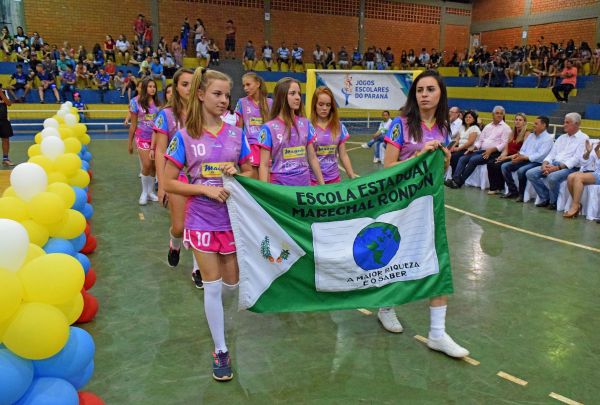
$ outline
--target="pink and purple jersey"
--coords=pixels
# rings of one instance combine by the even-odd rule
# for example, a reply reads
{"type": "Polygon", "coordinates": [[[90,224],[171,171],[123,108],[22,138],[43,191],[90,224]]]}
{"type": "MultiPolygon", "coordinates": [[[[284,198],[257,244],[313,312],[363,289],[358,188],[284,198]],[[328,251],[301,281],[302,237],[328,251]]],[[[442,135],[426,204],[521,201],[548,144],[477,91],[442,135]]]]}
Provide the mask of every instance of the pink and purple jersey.
{"type": "MultiPolygon", "coordinates": [[[[249,96],[247,96],[238,100],[235,108],[235,112],[239,118],[243,121],[243,126],[246,132],[250,145],[259,143],[258,135],[262,126],[264,123],[261,115],[260,106],[249,96]]],[[[272,99],[267,98],[267,103],[269,111],[271,110],[273,101],[272,99]]]]}
{"type": "MultiPolygon", "coordinates": [[[[216,135],[206,131],[198,138],[192,138],[184,128],[177,132],[172,139],[166,152],[165,157],[181,169],[185,166],[192,184],[221,187],[223,183],[221,168],[224,163],[241,164],[247,160],[250,150],[243,129],[224,123],[216,135]]],[[[186,206],[185,223],[185,229],[207,231],[225,231],[232,230],[226,204],[218,202],[205,196],[198,195],[189,198],[186,206]]]]}
{"type": "Polygon", "coordinates": [[[398,160],[403,161],[413,157],[417,152],[421,151],[426,142],[437,140],[446,145],[450,142],[448,131],[444,129],[440,130],[437,124],[429,129],[423,122],[421,125],[423,137],[421,141],[417,142],[410,136],[407,122],[405,117],[398,117],[393,120],[387,133],[384,138],[385,142],[400,150],[398,160]]]}
{"type": "Polygon", "coordinates": [[[271,174],[271,183],[276,184],[295,186],[308,186],[310,183],[310,172],[306,152],[307,154],[306,146],[313,144],[315,129],[307,118],[301,117],[296,117],[295,124],[291,129],[289,134],[286,134],[285,122],[278,117],[263,125],[259,133],[259,141],[260,147],[270,150],[272,159],[271,174]]]}
{"type": "Polygon", "coordinates": [[[169,143],[177,131],[181,129],[181,125],[177,121],[174,115],[173,111],[171,107],[166,107],[161,110],[157,115],[153,125],[153,131],[166,135],[168,139],[169,143]]]}
{"type": "MultiPolygon", "coordinates": [[[[315,128],[315,140],[313,144],[318,158],[323,177],[325,182],[331,181],[339,178],[340,176],[338,165],[338,147],[349,139],[349,134],[346,128],[343,124],[340,124],[340,134],[334,138],[331,131],[331,127],[323,128],[317,125],[315,128]]],[[[311,182],[315,184],[317,180],[311,169],[311,182]]]]}
{"type": "Polygon", "coordinates": [[[144,140],[151,140],[153,131],[154,124],[154,120],[158,112],[158,108],[153,102],[149,106],[149,111],[145,111],[139,104],[137,96],[131,100],[129,107],[130,113],[137,115],[137,126],[135,132],[136,137],[138,137],[144,140]]]}

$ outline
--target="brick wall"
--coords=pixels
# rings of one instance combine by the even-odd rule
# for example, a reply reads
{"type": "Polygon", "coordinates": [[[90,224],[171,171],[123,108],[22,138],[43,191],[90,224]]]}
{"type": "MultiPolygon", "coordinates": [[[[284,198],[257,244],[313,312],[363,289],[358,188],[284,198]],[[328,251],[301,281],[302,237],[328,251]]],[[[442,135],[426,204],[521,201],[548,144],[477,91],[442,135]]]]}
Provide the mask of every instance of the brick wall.
{"type": "Polygon", "coordinates": [[[445,44],[444,49],[447,53],[447,55],[451,55],[454,50],[460,51],[461,50],[469,47],[469,26],[459,25],[455,25],[447,24],[445,27],[445,44]]]}
{"type": "MultiPolygon", "coordinates": [[[[495,0],[479,0],[474,2],[473,6],[472,17],[473,22],[477,22],[502,18],[507,18],[513,16],[520,16],[524,14],[524,0],[505,0],[501,1],[495,0]]],[[[568,2],[572,0],[564,0],[568,2]]]]}
{"type": "Polygon", "coordinates": [[[522,31],[520,27],[516,28],[511,28],[499,30],[483,32],[481,34],[481,42],[483,45],[487,45],[489,51],[493,51],[493,50],[502,46],[511,48],[515,45],[521,45],[521,35],[522,31]]]}
{"type": "Polygon", "coordinates": [[[529,38],[528,43],[535,44],[541,36],[544,36],[544,43],[548,45],[551,41],[557,43],[564,42],[565,47],[567,39],[573,39],[577,47],[583,41],[587,41],[593,50],[595,47],[594,41],[596,29],[596,19],[580,20],[549,24],[535,25],[529,27],[529,38]]]}
{"type": "Polygon", "coordinates": [[[544,12],[561,10],[569,8],[573,8],[591,5],[596,4],[600,1],[597,0],[532,0],[531,14],[544,12]]]}

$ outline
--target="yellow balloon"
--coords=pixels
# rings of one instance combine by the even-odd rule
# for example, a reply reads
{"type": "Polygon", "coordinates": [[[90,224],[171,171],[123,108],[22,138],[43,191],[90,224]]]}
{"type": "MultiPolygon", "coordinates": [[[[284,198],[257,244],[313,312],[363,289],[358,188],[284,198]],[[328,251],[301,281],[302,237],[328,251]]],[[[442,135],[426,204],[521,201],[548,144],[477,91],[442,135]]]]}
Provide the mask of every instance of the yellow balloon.
{"type": "Polygon", "coordinates": [[[23,300],[29,302],[41,302],[53,305],[57,305],[62,304],[70,300],[76,293],[80,292],[83,287],[85,279],[84,270],[78,260],[66,254],[58,253],[54,253],[38,257],[23,266],[17,273],[24,289],[23,300]]]}
{"type": "Polygon", "coordinates": [[[61,125],[64,125],[64,119],[61,117],[57,115],[55,115],[51,117],[54,118],[59,123],[59,127],[61,125]]]}
{"type": "Polygon", "coordinates": [[[76,123],[72,128],[76,135],[77,136],[79,137],[84,134],[87,133],[87,128],[85,124],[81,123],[76,123]]]}
{"type": "Polygon", "coordinates": [[[68,183],[68,179],[64,174],[59,171],[53,171],[48,173],[48,184],[57,183],[68,183]]]}
{"type": "Polygon", "coordinates": [[[59,196],[62,200],[67,208],[72,207],[75,201],[76,197],[75,193],[72,187],[65,183],[60,183],[56,182],[58,183],[53,183],[48,186],[46,191],[53,193],[59,196]]]}
{"type": "Polygon", "coordinates": [[[71,138],[67,138],[64,140],[65,148],[65,153],[74,153],[76,154],[80,152],[82,147],[81,141],[79,141],[79,139],[73,137],[71,138]]]}
{"type": "Polygon", "coordinates": [[[79,169],[74,176],[70,177],[68,181],[70,185],[82,188],[84,188],[88,186],[90,182],[90,178],[88,173],[84,170],[83,169],[79,169]]]}
{"type": "Polygon", "coordinates": [[[24,264],[25,264],[40,256],[46,255],[46,252],[39,246],[35,244],[31,243],[30,242],[28,249],[25,259],[24,264]]]}
{"type": "Polygon", "coordinates": [[[59,352],[65,345],[69,336],[69,326],[65,315],[58,309],[51,305],[40,303],[23,303],[12,318],[3,335],[3,344],[10,350],[19,356],[27,359],[36,360],[44,359],[52,356],[59,352]]]}
{"type": "Polygon", "coordinates": [[[2,194],[2,197],[17,197],[17,195],[14,190],[12,186],[10,186],[6,188],[2,194]]]}
{"type": "Polygon", "coordinates": [[[42,132],[38,132],[34,137],[35,144],[41,144],[42,138],[43,140],[41,133],[42,132]]]}
{"type": "Polygon", "coordinates": [[[0,218],[12,219],[13,220],[19,222],[29,219],[29,215],[27,209],[27,205],[24,201],[17,197],[7,197],[9,196],[0,198],[0,218]]]}
{"type": "Polygon", "coordinates": [[[82,163],[80,158],[74,153],[66,153],[57,157],[54,162],[54,168],[64,174],[68,178],[73,176],[76,174],[77,170],[81,168],[82,163]]]}
{"type": "Polygon", "coordinates": [[[90,136],[86,133],[82,135],[81,135],[80,139],[83,144],[86,145],[90,143],[91,141],[91,140],[90,136]]]}
{"type": "Polygon", "coordinates": [[[43,225],[55,224],[63,219],[65,215],[65,204],[60,197],[55,194],[48,192],[41,192],[34,196],[27,204],[30,217],[35,221],[43,225]]]}
{"type": "Polygon", "coordinates": [[[41,145],[39,144],[33,144],[35,145],[31,145],[28,149],[28,157],[31,157],[36,156],[41,154],[41,145]]]}
{"type": "Polygon", "coordinates": [[[66,239],[72,239],[78,237],[85,229],[86,223],[85,216],[76,210],[68,209],[64,218],[60,222],[48,226],[50,236],[66,239]]]}
{"type": "Polygon", "coordinates": [[[54,306],[59,309],[66,317],[69,325],[73,324],[80,316],[83,310],[84,302],[82,294],[78,292],[72,299],[60,305],[54,306]]]}
{"type": "Polygon", "coordinates": [[[70,127],[64,126],[60,126],[58,130],[59,130],[60,135],[62,140],[75,136],[75,134],[70,127]]]}
{"type": "Polygon", "coordinates": [[[79,121],[79,117],[78,110],[76,107],[71,107],[70,109],[70,113],[74,115],[76,118],[77,116],[77,121],[79,121]]]}
{"type": "Polygon", "coordinates": [[[22,222],[21,224],[26,230],[28,234],[30,242],[31,243],[41,247],[45,245],[49,238],[49,233],[48,229],[44,226],[39,224],[33,220],[29,219],[22,222]]]}
{"type": "Polygon", "coordinates": [[[0,268],[0,323],[11,317],[17,310],[21,304],[23,293],[21,283],[16,274],[7,270],[0,268]]]}
{"type": "Polygon", "coordinates": [[[52,171],[53,166],[53,162],[47,157],[43,155],[39,154],[41,155],[37,155],[30,157],[29,162],[37,164],[43,168],[47,173],[52,171]]]}

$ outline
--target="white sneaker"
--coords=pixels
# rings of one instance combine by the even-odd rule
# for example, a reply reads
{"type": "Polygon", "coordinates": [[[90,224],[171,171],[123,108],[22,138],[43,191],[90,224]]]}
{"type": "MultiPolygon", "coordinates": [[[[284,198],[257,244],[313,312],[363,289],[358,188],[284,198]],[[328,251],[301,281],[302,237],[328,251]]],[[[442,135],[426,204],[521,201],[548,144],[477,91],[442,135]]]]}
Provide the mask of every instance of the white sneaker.
{"type": "Polygon", "coordinates": [[[383,327],[388,331],[394,333],[399,333],[403,332],[403,328],[399,321],[393,308],[385,308],[387,309],[380,308],[377,316],[383,327]]]}
{"type": "Polygon", "coordinates": [[[461,358],[465,357],[469,355],[469,351],[459,345],[445,332],[443,337],[436,339],[429,337],[428,340],[427,345],[430,349],[442,352],[446,354],[451,357],[457,358],[461,358]]]}
{"type": "Polygon", "coordinates": [[[159,199],[157,195],[153,192],[152,192],[147,195],[148,200],[155,202],[159,201],[159,199]]]}
{"type": "Polygon", "coordinates": [[[373,158],[373,163],[379,163],[380,160],[377,158],[373,158]]]}
{"type": "Polygon", "coordinates": [[[362,142],[361,147],[365,149],[369,149],[369,145],[367,143],[363,143],[362,142]]]}
{"type": "Polygon", "coordinates": [[[146,193],[142,193],[140,196],[139,201],[139,205],[147,205],[148,201],[148,195],[146,193]]]}

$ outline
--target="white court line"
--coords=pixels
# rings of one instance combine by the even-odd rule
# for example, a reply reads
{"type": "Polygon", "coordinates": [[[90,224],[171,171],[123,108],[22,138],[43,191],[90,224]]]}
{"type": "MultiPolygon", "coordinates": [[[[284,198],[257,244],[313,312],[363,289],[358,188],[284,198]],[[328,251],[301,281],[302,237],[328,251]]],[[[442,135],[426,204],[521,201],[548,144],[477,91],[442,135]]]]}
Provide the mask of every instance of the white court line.
{"type": "Polygon", "coordinates": [[[359,149],[364,149],[360,146],[358,147],[356,147],[348,149],[345,151],[348,152],[353,151],[359,149]]]}
{"type": "Polygon", "coordinates": [[[550,397],[566,404],[571,405],[584,405],[581,403],[553,392],[552,391],[549,395],[549,397],[550,397]]]}

